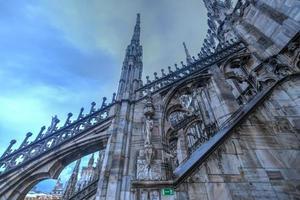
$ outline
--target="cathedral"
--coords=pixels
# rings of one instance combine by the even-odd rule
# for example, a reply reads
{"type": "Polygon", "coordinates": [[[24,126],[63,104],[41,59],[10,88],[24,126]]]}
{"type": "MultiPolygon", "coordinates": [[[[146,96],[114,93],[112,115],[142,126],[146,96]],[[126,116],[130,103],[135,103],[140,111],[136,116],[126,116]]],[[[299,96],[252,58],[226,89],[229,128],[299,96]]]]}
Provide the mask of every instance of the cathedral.
{"type": "Polygon", "coordinates": [[[77,161],[63,196],[64,200],[233,200],[285,200],[300,199],[300,21],[300,2],[296,0],[203,0],[208,12],[208,22],[209,29],[198,54],[194,56],[190,55],[188,47],[183,43],[186,60],[162,70],[159,74],[154,72],[154,79],[143,79],[143,52],[140,38],[142,17],[138,13],[132,37],[126,49],[117,91],[113,94],[110,103],[105,96],[99,107],[93,101],[89,110],[81,109],[76,119],[70,112],[64,124],[58,125],[60,120],[55,116],[48,128],[42,127],[36,139],[29,140],[31,135],[27,134],[20,147],[12,148],[17,141],[13,139],[0,159],[0,200],[22,200],[30,189],[41,180],[58,177],[61,171],[70,163],[77,161]],[[99,151],[103,152],[94,166],[94,155],[79,177],[80,158],[99,151]]]}
{"type": "MultiPolygon", "coordinates": [[[[103,152],[99,152],[98,154],[98,158],[96,163],[96,166],[94,166],[94,155],[93,153],[88,162],[88,165],[81,168],[80,178],[79,179],[79,174],[81,159],[77,160],[74,167],[71,175],[63,192],[60,193],[62,197],[62,199],[69,199],[73,196],[77,196],[77,192],[80,196],[82,190],[87,187],[96,180],[97,180],[99,176],[99,172],[101,169],[103,157],[103,152]]],[[[58,179],[55,189],[60,182],[58,179]]],[[[53,194],[55,190],[54,189],[53,194]]]]}

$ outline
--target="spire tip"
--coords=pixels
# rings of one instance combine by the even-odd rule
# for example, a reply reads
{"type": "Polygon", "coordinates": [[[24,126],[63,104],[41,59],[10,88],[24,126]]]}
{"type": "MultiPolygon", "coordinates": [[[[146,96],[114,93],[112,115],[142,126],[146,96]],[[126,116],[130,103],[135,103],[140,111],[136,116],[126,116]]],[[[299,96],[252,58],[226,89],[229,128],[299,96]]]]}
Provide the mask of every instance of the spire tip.
{"type": "Polygon", "coordinates": [[[186,56],[186,60],[187,64],[191,64],[193,61],[191,56],[190,55],[185,42],[183,42],[184,49],[186,56]]]}
{"type": "Polygon", "coordinates": [[[140,13],[137,13],[136,23],[139,24],[140,24],[140,13]]]}

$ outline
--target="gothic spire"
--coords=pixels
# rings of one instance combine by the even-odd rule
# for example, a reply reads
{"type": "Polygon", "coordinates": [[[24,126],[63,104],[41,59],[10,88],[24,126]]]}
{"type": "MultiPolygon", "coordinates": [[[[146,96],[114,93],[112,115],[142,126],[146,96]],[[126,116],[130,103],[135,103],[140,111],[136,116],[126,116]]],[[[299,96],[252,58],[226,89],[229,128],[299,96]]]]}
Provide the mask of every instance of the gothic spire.
{"type": "Polygon", "coordinates": [[[137,14],[136,21],[134,29],[134,31],[130,44],[127,46],[126,51],[125,57],[123,63],[120,81],[119,84],[118,92],[117,96],[117,100],[124,99],[134,98],[134,91],[142,85],[142,71],[143,67],[142,58],[142,47],[140,44],[140,14],[137,14]]]}
{"type": "Polygon", "coordinates": [[[183,44],[186,56],[186,60],[187,64],[191,64],[193,61],[192,57],[190,55],[186,45],[184,41],[183,44]]]}
{"type": "Polygon", "coordinates": [[[134,30],[134,33],[132,37],[131,44],[139,45],[140,41],[140,14],[138,13],[136,18],[136,22],[134,30]]]}
{"type": "Polygon", "coordinates": [[[63,199],[68,199],[73,195],[75,194],[76,190],[76,186],[78,178],[80,162],[81,162],[81,159],[80,159],[78,160],[77,160],[74,168],[70,178],[68,181],[67,185],[65,189],[64,196],[63,194],[63,199]]]}

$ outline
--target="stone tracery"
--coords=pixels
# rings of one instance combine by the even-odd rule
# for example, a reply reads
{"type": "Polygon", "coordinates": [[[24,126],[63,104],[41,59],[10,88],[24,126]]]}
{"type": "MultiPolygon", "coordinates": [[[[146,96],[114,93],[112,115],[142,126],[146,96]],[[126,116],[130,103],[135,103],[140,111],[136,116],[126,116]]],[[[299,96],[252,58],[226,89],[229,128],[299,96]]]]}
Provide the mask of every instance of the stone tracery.
{"type": "Polygon", "coordinates": [[[202,78],[194,80],[176,91],[179,91],[172,95],[170,102],[166,105],[167,109],[166,114],[166,122],[171,128],[167,132],[167,138],[171,153],[174,158],[173,165],[176,166],[181,162],[199,146],[209,140],[209,139],[218,129],[218,125],[212,108],[210,104],[211,100],[210,95],[207,88],[211,79],[207,78],[201,79],[202,78]]]}

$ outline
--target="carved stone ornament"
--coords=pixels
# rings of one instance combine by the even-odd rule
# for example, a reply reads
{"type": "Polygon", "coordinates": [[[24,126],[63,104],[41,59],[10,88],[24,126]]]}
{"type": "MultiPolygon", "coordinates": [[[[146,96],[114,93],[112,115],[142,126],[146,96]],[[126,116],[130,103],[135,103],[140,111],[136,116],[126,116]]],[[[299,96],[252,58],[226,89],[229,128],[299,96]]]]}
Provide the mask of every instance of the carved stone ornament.
{"type": "Polygon", "coordinates": [[[154,108],[151,95],[150,92],[148,92],[146,100],[146,103],[144,109],[144,114],[147,118],[147,116],[152,117],[154,114],[154,108]]]}
{"type": "Polygon", "coordinates": [[[136,176],[137,180],[161,180],[162,178],[161,164],[160,160],[153,160],[151,165],[151,169],[148,165],[147,161],[144,159],[138,159],[137,162],[137,172],[136,176]]]}
{"type": "Polygon", "coordinates": [[[150,167],[152,159],[153,159],[154,154],[154,150],[151,144],[145,144],[145,156],[148,167],[150,167]]]}

